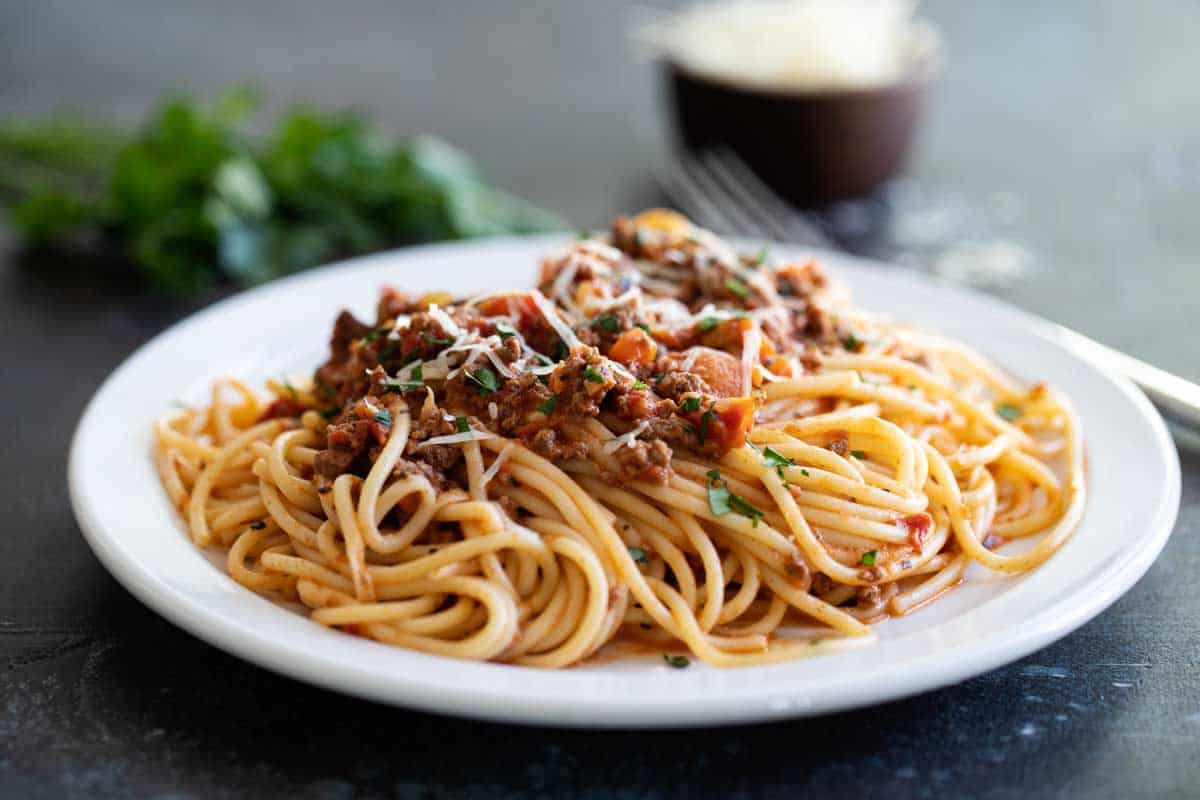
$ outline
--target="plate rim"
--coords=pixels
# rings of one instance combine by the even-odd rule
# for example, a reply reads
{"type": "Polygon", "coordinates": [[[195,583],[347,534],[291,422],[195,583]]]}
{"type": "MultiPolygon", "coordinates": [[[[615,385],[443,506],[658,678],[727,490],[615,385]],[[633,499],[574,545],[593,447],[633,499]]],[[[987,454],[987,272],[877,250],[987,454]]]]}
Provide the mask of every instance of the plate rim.
{"type": "MultiPolygon", "coordinates": [[[[1153,513],[1148,516],[1143,545],[1087,580],[1088,586],[1101,588],[1063,610],[1055,604],[1039,610],[1014,634],[996,641],[956,646],[964,652],[951,659],[943,650],[906,660],[911,669],[896,682],[867,682],[856,696],[803,704],[746,703],[742,708],[730,707],[737,698],[716,699],[663,713],[664,709],[643,703],[606,708],[602,717],[589,716],[587,708],[555,699],[524,705],[520,696],[505,697],[479,685],[454,693],[403,676],[351,681],[323,666],[320,653],[288,652],[287,646],[258,640],[261,631],[197,604],[123,551],[119,537],[106,530],[85,496],[82,445],[98,422],[95,417],[103,401],[129,370],[190,326],[300,283],[316,280],[335,271],[367,269],[374,263],[418,259],[428,251],[484,251],[499,244],[550,245],[561,241],[562,234],[523,237],[498,237],[472,242],[445,242],[391,250],[344,260],[244,291],[194,312],[161,331],[122,360],[97,388],[76,425],[70,444],[67,473],[70,502],[83,536],[106,570],[145,606],[194,636],[241,659],[280,674],[334,691],[408,708],[463,717],[562,727],[621,728],[662,728],[737,724],[843,711],[910,696],[954,683],[1011,663],[1078,629],[1126,593],[1154,562],[1173,530],[1182,493],[1179,457],[1165,423],[1142,392],[1123,377],[1101,369],[1076,347],[1068,330],[1006,302],[887,262],[782,243],[767,243],[784,251],[811,252],[832,262],[908,274],[941,293],[964,295],[1018,321],[1033,336],[1052,341],[1114,386],[1152,429],[1155,458],[1166,468],[1166,481],[1153,513]]],[[[478,664],[481,669],[529,669],[503,665],[478,664]]],[[[403,651],[405,655],[442,661],[439,657],[403,651]]],[[[362,641],[364,645],[396,650],[380,643],[362,641]]],[[[268,604],[275,604],[246,590],[248,595],[268,604]]]]}

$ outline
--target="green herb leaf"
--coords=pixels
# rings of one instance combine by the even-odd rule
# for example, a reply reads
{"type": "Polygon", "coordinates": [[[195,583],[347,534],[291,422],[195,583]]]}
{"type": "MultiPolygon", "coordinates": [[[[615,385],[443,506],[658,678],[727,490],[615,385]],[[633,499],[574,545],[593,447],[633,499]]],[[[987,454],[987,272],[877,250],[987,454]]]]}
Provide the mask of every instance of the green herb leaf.
{"type": "Polygon", "coordinates": [[[730,508],[735,512],[752,520],[753,527],[757,527],[759,520],[765,514],[743,498],[735,494],[730,494],[730,508]]]}
{"type": "Polygon", "coordinates": [[[1023,410],[1018,406],[1006,403],[1001,403],[995,406],[996,413],[1003,419],[1010,422],[1015,420],[1023,415],[1023,410]]]}
{"type": "Polygon", "coordinates": [[[635,326],[641,329],[648,334],[652,333],[649,325],[643,322],[638,322],[635,326]]]}
{"type": "Polygon", "coordinates": [[[692,412],[699,411],[701,406],[700,396],[692,395],[682,399],[680,406],[681,411],[692,412]]]}
{"type": "Polygon", "coordinates": [[[714,410],[715,404],[712,406],[701,415],[698,433],[698,441],[701,446],[705,443],[710,423],[717,416],[714,410]]]}
{"type": "Polygon", "coordinates": [[[764,246],[760,250],[754,262],[756,266],[760,266],[766,263],[769,253],[768,248],[764,246]]]}
{"type": "Polygon", "coordinates": [[[552,414],[558,402],[558,395],[552,395],[537,406],[536,410],[548,416],[552,414]]]}
{"type": "Polygon", "coordinates": [[[447,337],[439,337],[426,331],[422,331],[419,335],[422,340],[432,345],[439,346],[448,346],[454,344],[454,339],[447,337]]]}
{"type": "Polygon", "coordinates": [[[330,420],[338,416],[342,408],[335,406],[322,409],[318,412],[325,420],[330,420]]]}
{"type": "Polygon", "coordinates": [[[496,375],[490,368],[482,367],[473,372],[469,371],[466,372],[467,377],[474,382],[480,387],[480,394],[484,396],[495,392],[498,388],[498,380],[496,375]]]}
{"type": "Polygon", "coordinates": [[[729,291],[738,297],[744,299],[748,298],[750,293],[749,288],[740,280],[731,276],[726,278],[723,285],[729,291]]]}
{"type": "Polygon", "coordinates": [[[649,563],[649,558],[647,552],[642,547],[629,547],[628,550],[631,557],[636,563],[649,563]]]}
{"type": "Polygon", "coordinates": [[[591,326],[612,334],[616,334],[620,332],[620,324],[617,318],[613,315],[609,314],[605,314],[597,317],[591,322],[591,326]]]}
{"type": "Polygon", "coordinates": [[[862,450],[851,450],[850,455],[856,459],[861,460],[865,459],[867,455],[866,451],[862,450]]]}
{"type": "Polygon", "coordinates": [[[697,329],[701,332],[707,332],[716,328],[720,324],[721,319],[714,317],[706,317],[697,322],[697,329]]]}
{"type": "Polygon", "coordinates": [[[861,564],[865,566],[875,566],[877,555],[877,550],[871,550],[862,554],[860,561],[861,564]]]}
{"type": "Polygon", "coordinates": [[[470,428],[468,417],[464,416],[455,416],[455,422],[456,432],[461,433],[469,432],[470,428]]]}
{"type": "Polygon", "coordinates": [[[408,380],[401,380],[397,378],[385,380],[384,385],[388,390],[403,393],[424,388],[423,369],[423,365],[419,364],[411,370],[408,380]]]}
{"type": "Polygon", "coordinates": [[[846,350],[853,352],[859,352],[865,347],[863,343],[852,331],[845,336],[841,338],[841,343],[846,350]]]}
{"type": "Polygon", "coordinates": [[[717,470],[712,470],[707,473],[709,480],[707,486],[707,495],[710,511],[716,516],[722,516],[731,512],[730,500],[731,496],[727,486],[717,470]]]}
{"type": "Polygon", "coordinates": [[[785,479],[784,469],[789,466],[793,466],[794,462],[790,459],[780,454],[768,446],[763,453],[764,457],[763,466],[773,467],[780,479],[785,479]]]}
{"type": "Polygon", "coordinates": [[[633,385],[633,389],[639,391],[645,391],[649,389],[649,387],[644,381],[640,380],[636,380],[633,385]]]}
{"type": "Polygon", "coordinates": [[[498,335],[503,339],[515,336],[517,332],[509,323],[501,320],[496,322],[494,326],[498,335]]]}
{"type": "Polygon", "coordinates": [[[374,415],[374,419],[379,423],[385,427],[390,427],[392,423],[392,419],[390,413],[387,409],[379,409],[374,415]]]}
{"type": "Polygon", "coordinates": [[[589,366],[586,366],[583,372],[584,378],[590,382],[601,384],[605,383],[607,379],[602,373],[589,366]]]}
{"type": "Polygon", "coordinates": [[[680,669],[686,668],[690,665],[690,661],[687,657],[677,655],[663,654],[664,661],[673,668],[680,669]]]}
{"type": "Polygon", "coordinates": [[[807,477],[809,476],[809,473],[807,469],[803,468],[801,468],[801,475],[807,477]]]}

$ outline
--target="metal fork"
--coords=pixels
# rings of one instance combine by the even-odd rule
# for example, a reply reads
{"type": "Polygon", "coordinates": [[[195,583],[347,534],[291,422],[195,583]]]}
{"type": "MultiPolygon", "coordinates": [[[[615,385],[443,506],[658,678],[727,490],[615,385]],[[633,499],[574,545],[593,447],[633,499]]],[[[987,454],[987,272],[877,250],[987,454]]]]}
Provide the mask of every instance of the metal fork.
{"type": "MultiPolygon", "coordinates": [[[[665,190],[689,217],[702,226],[720,233],[749,236],[827,248],[836,248],[827,226],[821,220],[792,207],[765,184],[738,156],[728,149],[712,149],[696,155],[679,154],[663,167],[658,177],[665,190]]],[[[1200,386],[1061,326],[1057,326],[1067,344],[1076,354],[1109,372],[1122,375],[1138,386],[1167,418],[1200,432],[1200,386]]]]}
{"type": "Polygon", "coordinates": [[[726,148],[716,148],[694,155],[681,153],[663,166],[658,177],[663,187],[691,218],[702,226],[723,234],[736,234],[815,246],[834,247],[835,243],[822,221],[791,206],[766,185],[734,152],[726,148]]]}

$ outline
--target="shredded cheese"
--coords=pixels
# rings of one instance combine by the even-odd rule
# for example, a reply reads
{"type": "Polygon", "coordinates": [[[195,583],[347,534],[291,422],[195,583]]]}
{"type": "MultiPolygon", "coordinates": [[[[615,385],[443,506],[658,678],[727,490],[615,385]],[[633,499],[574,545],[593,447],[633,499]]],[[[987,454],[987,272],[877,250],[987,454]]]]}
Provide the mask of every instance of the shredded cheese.
{"type": "Polygon", "coordinates": [[[607,454],[611,454],[621,448],[632,444],[643,431],[650,426],[649,420],[644,420],[634,428],[629,431],[606,442],[602,447],[602,451],[607,454]]]}
{"type": "Polygon", "coordinates": [[[482,431],[471,430],[469,431],[430,438],[416,445],[417,448],[438,445],[454,444],[475,441],[480,441],[488,439],[501,438],[494,434],[482,431]]]}
{"type": "Polygon", "coordinates": [[[530,293],[531,299],[548,322],[570,350],[580,347],[581,343],[568,325],[562,321],[554,308],[540,291],[534,290],[530,293]]]}
{"type": "Polygon", "coordinates": [[[509,442],[500,452],[482,475],[481,478],[481,487],[486,487],[490,481],[498,472],[500,468],[508,459],[512,451],[515,447],[516,442],[509,442]]]}
{"type": "Polygon", "coordinates": [[[753,387],[753,369],[758,364],[761,344],[761,332],[756,322],[743,334],[743,348],[741,360],[742,374],[742,393],[745,397],[750,395],[753,387]]]}

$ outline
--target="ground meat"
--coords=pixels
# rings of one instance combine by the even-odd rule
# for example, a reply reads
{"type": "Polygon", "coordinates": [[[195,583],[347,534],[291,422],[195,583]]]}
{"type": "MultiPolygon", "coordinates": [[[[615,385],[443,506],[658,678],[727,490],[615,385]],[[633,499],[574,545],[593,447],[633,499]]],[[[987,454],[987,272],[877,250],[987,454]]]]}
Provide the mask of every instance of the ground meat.
{"type": "MultiPolygon", "coordinates": [[[[550,399],[552,392],[533,375],[528,373],[511,380],[498,376],[499,388],[493,392],[486,392],[463,371],[445,383],[446,407],[460,411],[467,411],[477,417],[488,420],[488,428],[508,437],[531,435],[537,431],[529,431],[528,426],[533,423],[533,415],[550,399]],[[490,411],[493,403],[497,413],[493,421],[490,411]]],[[[557,415],[562,411],[561,402],[556,402],[554,411],[557,415]]]]}
{"type": "Polygon", "coordinates": [[[699,376],[688,372],[677,371],[666,373],[655,382],[654,389],[661,396],[676,400],[685,393],[696,393],[708,395],[713,393],[711,387],[699,376]]]}
{"type": "Polygon", "coordinates": [[[373,329],[358,320],[349,311],[342,311],[336,320],[330,342],[330,356],[326,363],[317,369],[315,376],[315,385],[319,394],[326,400],[339,406],[344,405],[347,400],[361,396],[367,389],[363,365],[352,350],[351,344],[367,335],[373,329]]]}
{"type": "Polygon", "coordinates": [[[372,420],[360,418],[351,407],[345,411],[332,423],[326,428],[326,447],[317,454],[314,464],[314,469],[317,474],[331,479],[351,471],[365,455],[372,439],[372,420]]]}
{"type": "Polygon", "coordinates": [[[553,428],[542,428],[527,443],[530,449],[537,454],[555,462],[573,458],[580,458],[586,455],[588,449],[586,443],[569,439],[563,436],[553,428]]]}
{"type": "Polygon", "coordinates": [[[621,480],[640,479],[660,484],[666,484],[670,476],[670,460],[673,454],[670,448],[663,440],[642,441],[638,440],[615,451],[615,457],[621,468],[621,480]]]}
{"type": "Polygon", "coordinates": [[[381,324],[386,320],[394,320],[399,316],[413,310],[413,304],[409,296],[390,286],[386,286],[382,288],[377,306],[377,322],[381,324]]]}
{"type": "Polygon", "coordinates": [[[592,347],[572,355],[559,365],[549,378],[549,389],[558,397],[555,412],[570,417],[584,418],[598,416],[600,404],[608,392],[619,384],[611,364],[592,347]]]}
{"type": "Polygon", "coordinates": [[[821,596],[833,591],[835,585],[833,580],[825,574],[820,572],[815,572],[812,577],[810,589],[811,593],[817,596],[821,596]]]}

